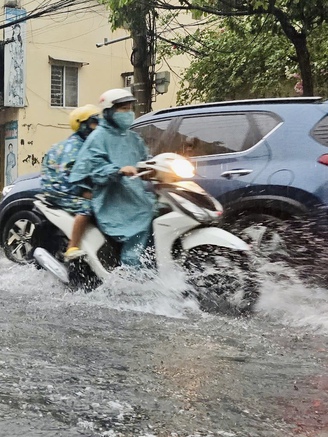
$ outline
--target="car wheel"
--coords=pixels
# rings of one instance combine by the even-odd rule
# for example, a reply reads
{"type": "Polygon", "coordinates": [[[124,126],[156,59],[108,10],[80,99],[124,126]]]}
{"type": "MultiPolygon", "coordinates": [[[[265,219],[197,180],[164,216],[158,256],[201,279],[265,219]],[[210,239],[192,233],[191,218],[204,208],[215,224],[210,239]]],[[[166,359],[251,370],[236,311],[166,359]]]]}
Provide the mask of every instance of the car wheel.
{"type": "Polygon", "coordinates": [[[239,236],[246,242],[251,245],[255,252],[264,257],[279,259],[289,257],[288,245],[286,239],[287,222],[276,217],[266,214],[250,214],[243,216],[234,222],[232,231],[239,236]]]}
{"type": "Polygon", "coordinates": [[[312,222],[305,217],[298,218],[291,218],[283,220],[273,216],[264,214],[248,214],[235,221],[231,229],[232,232],[239,236],[253,248],[255,256],[260,262],[265,258],[271,262],[278,262],[282,261],[292,268],[299,276],[303,280],[307,283],[325,286],[328,278],[326,266],[327,255],[326,246],[322,236],[318,236],[312,228],[312,222]]]}
{"type": "Polygon", "coordinates": [[[30,211],[19,211],[9,218],[4,228],[2,236],[4,251],[7,258],[14,262],[22,264],[33,262],[33,235],[36,225],[42,221],[37,215],[30,211]]]}

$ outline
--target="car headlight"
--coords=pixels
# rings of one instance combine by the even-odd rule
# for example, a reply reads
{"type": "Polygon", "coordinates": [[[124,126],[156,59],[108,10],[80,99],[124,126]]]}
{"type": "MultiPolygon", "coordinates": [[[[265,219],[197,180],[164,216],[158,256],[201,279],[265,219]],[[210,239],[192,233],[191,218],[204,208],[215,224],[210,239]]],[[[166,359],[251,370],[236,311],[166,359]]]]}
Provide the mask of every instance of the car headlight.
{"type": "Polygon", "coordinates": [[[14,185],[7,185],[9,186],[5,186],[2,191],[2,193],[3,197],[4,197],[9,194],[9,192],[13,189],[14,185]]]}

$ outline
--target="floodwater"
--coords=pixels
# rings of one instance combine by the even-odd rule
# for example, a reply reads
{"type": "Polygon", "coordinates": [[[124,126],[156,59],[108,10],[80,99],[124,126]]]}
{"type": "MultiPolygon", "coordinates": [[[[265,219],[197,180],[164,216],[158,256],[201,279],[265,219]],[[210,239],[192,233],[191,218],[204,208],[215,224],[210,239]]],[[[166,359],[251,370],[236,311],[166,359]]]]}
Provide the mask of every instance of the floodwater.
{"type": "Polygon", "coordinates": [[[13,264],[0,253],[1,298],[0,303],[0,437],[73,437],[77,436],[144,437],[197,437],[201,436],[242,437],[328,437],[328,290],[314,286],[307,286],[290,270],[279,264],[262,267],[261,297],[252,317],[239,317],[223,314],[207,314],[200,311],[193,300],[180,297],[184,279],[174,275],[162,281],[148,273],[147,277],[136,276],[133,272],[116,271],[109,282],[90,294],[69,292],[46,272],[32,267],[13,264]]]}

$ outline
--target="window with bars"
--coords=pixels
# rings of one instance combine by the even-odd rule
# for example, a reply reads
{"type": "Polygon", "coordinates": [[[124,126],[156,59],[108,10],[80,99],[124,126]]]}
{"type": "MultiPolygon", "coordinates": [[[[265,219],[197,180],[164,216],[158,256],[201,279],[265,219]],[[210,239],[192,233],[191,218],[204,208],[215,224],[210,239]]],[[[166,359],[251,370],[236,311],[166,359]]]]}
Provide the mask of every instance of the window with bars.
{"type": "Polygon", "coordinates": [[[51,106],[60,107],[74,107],[78,106],[78,66],[63,65],[59,65],[53,64],[51,67],[51,106]]]}
{"type": "Polygon", "coordinates": [[[132,72],[125,72],[121,74],[121,76],[123,80],[123,87],[131,91],[132,87],[133,87],[134,79],[134,73],[132,72]]]}

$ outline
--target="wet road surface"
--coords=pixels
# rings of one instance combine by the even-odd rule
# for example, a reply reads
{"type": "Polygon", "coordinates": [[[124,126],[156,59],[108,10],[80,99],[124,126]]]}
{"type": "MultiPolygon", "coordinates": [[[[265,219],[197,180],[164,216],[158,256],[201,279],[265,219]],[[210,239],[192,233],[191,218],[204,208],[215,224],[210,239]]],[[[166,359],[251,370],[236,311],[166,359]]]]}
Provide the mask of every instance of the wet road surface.
{"type": "Polygon", "coordinates": [[[221,436],[226,437],[328,437],[328,291],[321,288],[306,288],[291,272],[263,271],[262,296],[254,316],[238,318],[223,314],[209,315],[199,311],[195,302],[183,299],[177,291],[181,285],[178,277],[166,285],[154,277],[144,281],[118,274],[93,294],[71,293],[46,273],[31,266],[13,265],[0,254],[1,299],[0,304],[0,437],[106,436],[117,437],[221,436]]]}

